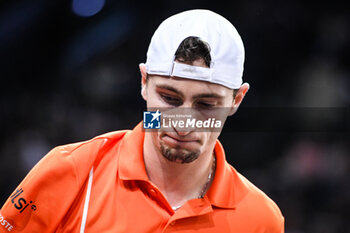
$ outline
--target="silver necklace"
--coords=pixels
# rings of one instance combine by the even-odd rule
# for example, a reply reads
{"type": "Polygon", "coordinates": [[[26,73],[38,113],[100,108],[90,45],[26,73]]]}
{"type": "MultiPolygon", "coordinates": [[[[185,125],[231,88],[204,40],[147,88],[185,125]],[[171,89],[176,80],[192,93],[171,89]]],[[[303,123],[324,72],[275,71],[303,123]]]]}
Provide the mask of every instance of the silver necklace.
{"type": "MultiPolygon", "coordinates": [[[[197,198],[203,198],[210,186],[213,180],[214,174],[215,176],[216,164],[216,158],[214,155],[213,159],[213,163],[211,169],[209,173],[208,178],[199,195],[197,198]]],[[[179,209],[182,205],[177,205],[179,206],[172,206],[172,209],[175,211],[179,209]]]]}

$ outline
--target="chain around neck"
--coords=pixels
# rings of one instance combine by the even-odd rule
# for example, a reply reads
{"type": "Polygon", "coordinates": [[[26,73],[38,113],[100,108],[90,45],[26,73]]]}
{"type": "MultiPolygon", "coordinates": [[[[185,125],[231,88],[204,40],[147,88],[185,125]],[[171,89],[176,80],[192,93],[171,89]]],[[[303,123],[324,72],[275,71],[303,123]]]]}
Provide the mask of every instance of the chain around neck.
{"type": "MultiPolygon", "coordinates": [[[[216,166],[216,158],[214,154],[213,161],[207,180],[200,193],[198,197],[196,198],[203,198],[208,190],[213,180],[215,174],[216,166]]],[[[172,209],[175,211],[179,209],[182,205],[178,205],[180,206],[172,206],[172,209]]]]}

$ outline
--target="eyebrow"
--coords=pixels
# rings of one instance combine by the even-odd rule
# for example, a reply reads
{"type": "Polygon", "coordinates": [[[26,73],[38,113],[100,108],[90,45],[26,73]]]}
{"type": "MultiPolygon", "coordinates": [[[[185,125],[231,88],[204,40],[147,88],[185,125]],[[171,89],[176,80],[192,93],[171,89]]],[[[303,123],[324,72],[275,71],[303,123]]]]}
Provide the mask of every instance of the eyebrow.
{"type": "MultiPolygon", "coordinates": [[[[192,97],[192,99],[207,98],[211,98],[220,99],[224,98],[224,96],[214,93],[202,93],[204,94],[199,94],[192,97]]],[[[165,89],[173,92],[181,96],[181,97],[185,97],[184,96],[183,92],[180,91],[171,86],[166,85],[162,84],[164,85],[156,85],[157,88],[165,89]]]]}
{"type": "Polygon", "coordinates": [[[223,97],[223,96],[213,93],[208,93],[204,94],[199,94],[194,96],[193,99],[205,98],[209,98],[222,99],[223,97]]]}
{"type": "Polygon", "coordinates": [[[176,89],[171,86],[166,85],[162,84],[164,85],[156,85],[156,88],[159,88],[168,90],[174,92],[182,97],[184,97],[184,94],[180,91],[176,89]]]}

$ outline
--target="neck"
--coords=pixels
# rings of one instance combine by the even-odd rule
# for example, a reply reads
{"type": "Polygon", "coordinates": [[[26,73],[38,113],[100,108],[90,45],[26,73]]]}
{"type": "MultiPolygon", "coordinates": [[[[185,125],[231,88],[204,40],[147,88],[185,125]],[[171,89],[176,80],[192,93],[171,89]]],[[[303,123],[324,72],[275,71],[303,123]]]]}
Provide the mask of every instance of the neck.
{"type": "Polygon", "coordinates": [[[172,207],[177,207],[183,205],[188,200],[197,198],[205,194],[210,185],[212,179],[208,179],[208,177],[212,178],[214,175],[213,167],[214,159],[213,152],[214,144],[211,151],[203,152],[194,162],[182,164],[167,160],[155,146],[152,142],[151,135],[146,133],[145,136],[143,151],[146,170],[149,178],[152,183],[155,184],[167,199],[169,203],[172,207]]]}

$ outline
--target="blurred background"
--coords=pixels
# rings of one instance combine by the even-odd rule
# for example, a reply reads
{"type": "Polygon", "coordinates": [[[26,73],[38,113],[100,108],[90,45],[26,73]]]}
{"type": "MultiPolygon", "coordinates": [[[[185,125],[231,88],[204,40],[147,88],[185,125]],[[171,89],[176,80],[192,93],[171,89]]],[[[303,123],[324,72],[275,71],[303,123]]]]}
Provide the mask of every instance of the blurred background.
{"type": "Polygon", "coordinates": [[[0,4],[0,196],[0,207],[34,165],[52,148],[58,145],[85,140],[106,132],[134,127],[141,119],[146,106],[140,95],[140,75],[137,64],[145,62],[147,48],[153,33],[162,20],[171,15],[187,9],[200,8],[210,9],[222,15],[232,22],[240,33],[246,47],[246,57],[244,79],[252,85],[237,115],[227,121],[226,126],[220,137],[226,151],[227,159],[231,164],[271,197],[280,207],[286,219],[286,233],[338,233],[350,232],[350,169],[349,117],[350,89],[350,11],[339,1],[315,1],[287,0],[217,1],[197,0],[158,1],[66,0],[57,1],[33,0],[2,0],[0,4]]]}

